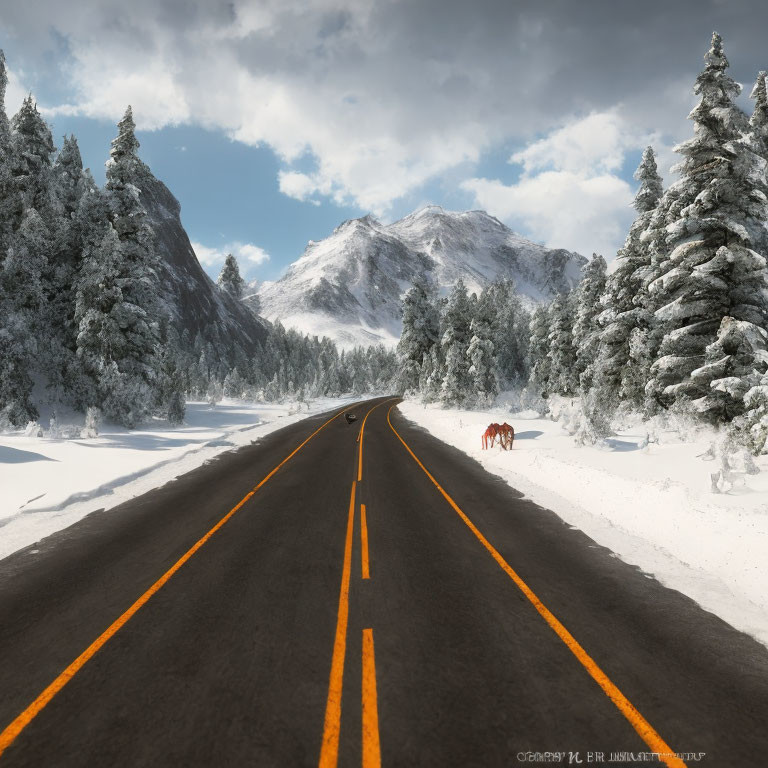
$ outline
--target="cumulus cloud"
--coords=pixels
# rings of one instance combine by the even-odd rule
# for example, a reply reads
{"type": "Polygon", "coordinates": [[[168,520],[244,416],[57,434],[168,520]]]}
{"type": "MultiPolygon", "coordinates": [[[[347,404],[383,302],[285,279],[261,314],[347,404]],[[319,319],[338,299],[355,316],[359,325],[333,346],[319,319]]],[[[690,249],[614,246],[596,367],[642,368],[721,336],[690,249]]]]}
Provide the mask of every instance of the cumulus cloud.
{"type": "Polygon", "coordinates": [[[584,118],[568,124],[512,155],[510,162],[521,164],[526,174],[551,168],[579,174],[619,170],[623,164],[626,150],[637,146],[637,139],[631,135],[620,117],[612,112],[592,113],[584,118]]]}
{"type": "Polygon", "coordinates": [[[650,1],[643,3],[558,0],[537,4],[490,0],[419,0],[132,0],[84,0],[75,4],[49,0],[31,0],[4,8],[3,23],[38,63],[55,58],[57,78],[70,89],[65,99],[48,105],[51,114],[68,113],[117,120],[131,102],[140,129],[190,123],[223,132],[238,142],[270,147],[281,161],[280,188],[285,194],[308,202],[326,198],[383,214],[397,199],[418,193],[425,183],[478,160],[486,151],[506,143],[533,144],[516,156],[527,174],[543,173],[554,145],[570,159],[559,170],[582,177],[587,171],[568,162],[583,162],[592,174],[615,173],[621,158],[621,122],[607,114],[621,104],[621,117],[639,133],[660,132],[668,144],[685,137],[685,118],[692,84],[714,27],[724,34],[736,77],[750,82],[759,67],[768,10],[759,0],[730,4],[717,0],[650,1]],[[564,115],[590,115],[601,115],[582,125],[582,134],[554,134],[564,115]],[[599,131],[607,131],[617,154],[602,154],[599,131]],[[549,147],[534,139],[547,132],[549,147]],[[308,156],[314,162],[309,172],[303,162],[308,156]]]}
{"type": "Polygon", "coordinates": [[[462,186],[473,194],[477,205],[549,246],[573,249],[587,255],[597,251],[611,259],[622,242],[633,217],[631,206],[633,192],[628,183],[616,174],[624,164],[627,151],[644,146],[646,137],[634,135],[618,114],[610,112],[593,114],[566,124],[512,156],[510,162],[522,166],[522,173],[517,183],[507,185],[498,180],[477,178],[466,180],[462,186]]]}
{"type": "Polygon", "coordinates": [[[236,257],[242,273],[249,276],[254,267],[269,261],[270,255],[262,248],[250,243],[244,243],[235,241],[219,247],[210,247],[198,242],[192,242],[192,246],[198,259],[203,266],[209,268],[214,268],[222,265],[227,255],[231,253],[236,257]]]}
{"type": "Polygon", "coordinates": [[[621,243],[632,220],[632,213],[629,207],[632,199],[632,191],[626,182],[613,175],[587,177],[568,171],[547,171],[531,177],[523,177],[518,184],[506,185],[497,180],[471,179],[464,182],[462,186],[474,194],[477,205],[518,230],[551,247],[563,247],[588,255],[594,252],[603,253],[610,261],[621,243]]]}

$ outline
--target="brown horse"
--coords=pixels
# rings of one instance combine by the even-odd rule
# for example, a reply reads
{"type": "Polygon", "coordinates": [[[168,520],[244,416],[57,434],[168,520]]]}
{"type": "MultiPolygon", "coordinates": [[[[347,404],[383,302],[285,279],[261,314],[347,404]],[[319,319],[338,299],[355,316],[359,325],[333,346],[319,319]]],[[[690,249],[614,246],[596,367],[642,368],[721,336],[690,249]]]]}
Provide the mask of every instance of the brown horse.
{"type": "Polygon", "coordinates": [[[502,449],[509,450],[512,448],[514,439],[514,428],[505,422],[504,424],[493,423],[489,425],[482,437],[482,446],[484,450],[489,447],[493,447],[497,438],[502,449]]]}

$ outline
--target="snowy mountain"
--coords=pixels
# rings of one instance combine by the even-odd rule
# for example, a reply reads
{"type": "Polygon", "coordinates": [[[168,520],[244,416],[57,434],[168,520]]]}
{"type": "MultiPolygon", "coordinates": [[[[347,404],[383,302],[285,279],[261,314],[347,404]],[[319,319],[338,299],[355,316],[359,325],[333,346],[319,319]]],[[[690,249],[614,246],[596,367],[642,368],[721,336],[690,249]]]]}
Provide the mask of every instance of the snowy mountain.
{"type": "Polygon", "coordinates": [[[479,292],[483,286],[497,278],[506,277],[516,280],[519,292],[533,303],[548,299],[559,292],[568,290],[578,281],[585,259],[578,254],[560,249],[550,249],[522,238],[484,211],[450,212],[438,206],[428,206],[390,225],[384,225],[370,216],[344,222],[327,238],[318,242],[310,241],[304,253],[278,281],[262,283],[258,290],[261,314],[269,320],[276,320],[307,333],[328,336],[342,346],[378,343],[395,345],[401,332],[401,299],[417,274],[424,272],[430,275],[441,294],[445,294],[458,279],[462,278],[470,291],[479,292]]]}
{"type": "Polygon", "coordinates": [[[198,332],[220,350],[226,350],[235,342],[248,354],[256,349],[256,343],[266,338],[266,327],[245,307],[225,291],[219,290],[200,265],[180,218],[180,204],[166,186],[153,175],[147,166],[140,169],[140,200],[147,213],[147,219],[155,235],[155,246],[161,262],[160,275],[162,297],[179,332],[186,329],[193,341],[198,332]]]}

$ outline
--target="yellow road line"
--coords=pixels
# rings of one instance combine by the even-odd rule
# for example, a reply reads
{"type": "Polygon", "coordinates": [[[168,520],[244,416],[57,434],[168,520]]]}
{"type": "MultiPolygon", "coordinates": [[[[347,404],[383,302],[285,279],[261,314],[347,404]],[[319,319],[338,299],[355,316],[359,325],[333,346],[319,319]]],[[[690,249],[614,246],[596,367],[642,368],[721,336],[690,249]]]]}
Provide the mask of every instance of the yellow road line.
{"type": "Polygon", "coordinates": [[[349,591],[353,536],[356,484],[353,480],[350,499],[338,612],[325,716],[323,738],[318,768],[336,768],[338,759],[344,663],[346,651],[346,639],[349,609],[349,591]]]}
{"type": "Polygon", "coordinates": [[[9,747],[23,730],[65,686],[75,675],[150,599],[216,532],[226,524],[229,520],[280,468],[320,431],[345,411],[346,407],[337,413],[316,430],[279,464],[251,491],[184,554],[112,624],[72,662],[0,733],[0,756],[9,747]]]}
{"type": "Polygon", "coordinates": [[[366,413],[358,435],[359,449],[358,471],[357,482],[361,482],[362,478],[363,454],[363,440],[365,424],[370,413],[381,405],[385,404],[385,403],[398,398],[391,398],[375,405],[366,413]]]}
{"type": "Polygon", "coordinates": [[[377,698],[376,677],[373,633],[373,629],[363,629],[362,658],[362,768],[380,768],[381,761],[377,698]]]}
{"type": "Polygon", "coordinates": [[[366,505],[361,503],[361,557],[362,579],[370,579],[369,565],[368,538],[366,512],[366,505]]]}
{"type": "Polygon", "coordinates": [[[680,759],[612,681],[608,677],[570,633],[550,611],[484,536],[420,461],[391,423],[390,416],[393,404],[387,414],[387,420],[391,429],[408,452],[446,500],[498,564],[502,568],[593,678],[653,752],[660,753],[660,758],[670,768],[686,768],[684,762],[680,759]]]}

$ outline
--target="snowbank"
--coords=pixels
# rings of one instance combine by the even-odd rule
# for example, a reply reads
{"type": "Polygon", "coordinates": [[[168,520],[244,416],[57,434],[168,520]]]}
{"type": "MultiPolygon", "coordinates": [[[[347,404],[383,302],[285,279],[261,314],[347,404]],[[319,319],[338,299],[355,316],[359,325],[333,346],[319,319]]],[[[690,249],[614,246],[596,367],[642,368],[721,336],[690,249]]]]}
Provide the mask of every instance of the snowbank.
{"type": "Polygon", "coordinates": [[[399,406],[404,416],[430,431],[434,436],[463,451],[537,503],[550,509],[625,561],[638,566],[667,586],[681,591],[735,627],[768,644],[768,470],[768,455],[755,460],[762,473],[732,475],[732,488],[724,493],[713,493],[711,476],[721,465],[702,458],[718,435],[708,429],[682,435],[671,430],[657,432],[657,441],[646,444],[648,435],[643,427],[620,432],[603,446],[578,447],[571,435],[558,424],[533,412],[511,414],[501,409],[482,411],[446,410],[408,400],[399,406]],[[516,435],[513,451],[481,450],[481,435],[489,423],[506,421],[515,427],[516,435]]]}
{"type": "Polygon", "coordinates": [[[85,439],[53,439],[20,433],[0,435],[0,559],[72,524],[96,509],[108,509],[155,488],[192,469],[224,451],[249,444],[277,429],[319,412],[341,407],[353,399],[316,399],[310,404],[250,404],[226,400],[214,407],[198,402],[187,403],[185,425],[175,428],[159,420],[156,425],[134,430],[103,424],[98,437],[85,439]]]}

